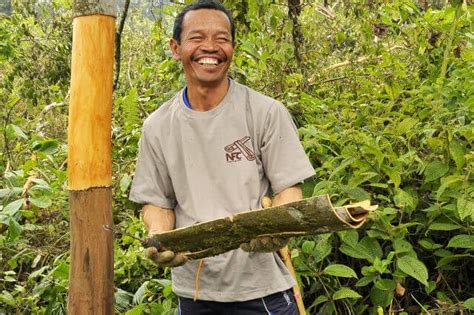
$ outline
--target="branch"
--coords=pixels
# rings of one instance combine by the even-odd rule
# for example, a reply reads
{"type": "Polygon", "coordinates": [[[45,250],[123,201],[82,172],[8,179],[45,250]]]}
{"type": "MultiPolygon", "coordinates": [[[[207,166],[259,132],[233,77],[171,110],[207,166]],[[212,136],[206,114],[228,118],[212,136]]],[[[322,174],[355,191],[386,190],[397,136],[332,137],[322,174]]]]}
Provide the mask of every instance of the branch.
{"type": "MultiPolygon", "coordinates": [[[[362,56],[354,60],[347,60],[327,67],[322,70],[324,71],[328,71],[347,66],[347,65],[361,63],[371,58],[373,56],[362,56]]],[[[394,51],[392,50],[398,49],[405,48],[404,46],[396,45],[390,48],[389,47],[388,52],[394,51]]],[[[381,56],[376,56],[375,59],[379,59],[383,57],[381,56]]]]}
{"type": "Polygon", "coordinates": [[[263,236],[284,237],[304,236],[357,228],[363,225],[369,213],[377,208],[366,201],[357,204],[334,208],[326,195],[301,200],[275,207],[244,212],[232,216],[205,222],[154,235],[144,243],[146,247],[154,246],[158,248],[162,248],[185,254],[189,259],[197,259],[216,255],[239,248],[240,244],[248,242],[252,239],[263,236]]]}
{"type": "Polygon", "coordinates": [[[120,72],[121,62],[120,64],[121,58],[121,37],[124,29],[125,21],[127,16],[130,3],[130,0],[126,0],[125,2],[123,11],[121,15],[121,18],[120,22],[116,36],[115,49],[115,76],[113,86],[113,90],[115,90],[117,86],[119,78],[120,72]]]}

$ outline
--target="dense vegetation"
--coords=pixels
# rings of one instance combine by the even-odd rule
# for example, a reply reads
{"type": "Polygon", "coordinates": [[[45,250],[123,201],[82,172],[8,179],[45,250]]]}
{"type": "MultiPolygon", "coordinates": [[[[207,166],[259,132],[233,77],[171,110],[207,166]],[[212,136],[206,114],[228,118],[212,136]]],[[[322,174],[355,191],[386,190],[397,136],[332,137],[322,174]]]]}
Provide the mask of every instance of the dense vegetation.
{"type": "MultiPolygon", "coordinates": [[[[237,24],[237,47],[231,74],[237,80],[284,102],[294,116],[305,148],[317,172],[315,180],[304,187],[306,196],[328,193],[335,204],[369,198],[381,206],[363,230],[336,233],[291,241],[292,255],[304,292],[305,303],[310,313],[335,314],[450,312],[474,310],[474,184],[474,123],[474,52],[473,9],[469,1],[354,0],[254,1],[225,1],[233,9],[237,24]]],[[[14,1],[11,18],[0,18],[0,101],[2,113],[0,144],[0,313],[65,314],[69,264],[69,236],[66,182],[67,153],[66,132],[72,23],[71,3],[67,0],[47,1],[14,1]]],[[[114,95],[113,137],[114,189],[114,222],[119,229],[141,238],[145,233],[140,221],[139,208],[126,199],[133,174],[141,123],[145,117],[182,87],[184,80],[180,65],[171,59],[167,44],[173,17],[183,5],[173,4],[160,8],[138,4],[131,7],[122,38],[121,73],[114,95]]],[[[169,270],[159,270],[143,258],[139,242],[127,236],[117,236],[115,244],[116,312],[131,314],[151,314],[174,313],[176,300],[170,289],[169,270]]]]}

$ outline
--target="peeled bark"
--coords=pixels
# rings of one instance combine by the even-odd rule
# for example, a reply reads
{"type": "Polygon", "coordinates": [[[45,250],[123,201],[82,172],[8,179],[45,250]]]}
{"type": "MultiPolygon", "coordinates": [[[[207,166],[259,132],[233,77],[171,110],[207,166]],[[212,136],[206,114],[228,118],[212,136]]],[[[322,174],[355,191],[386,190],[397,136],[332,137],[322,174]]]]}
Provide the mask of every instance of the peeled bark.
{"type": "Polygon", "coordinates": [[[375,210],[378,206],[371,206],[369,201],[362,202],[357,204],[334,208],[327,195],[324,195],[269,208],[244,212],[228,217],[201,223],[167,232],[157,234],[150,238],[145,245],[165,248],[177,252],[184,253],[189,259],[197,259],[217,255],[238,248],[242,244],[260,236],[287,237],[312,235],[358,228],[363,225],[371,211],[375,210]]]}
{"type": "Polygon", "coordinates": [[[114,285],[113,280],[113,242],[112,235],[103,229],[104,225],[112,226],[111,159],[111,134],[112,88],[115,32],[115,1],[105,0],[76,0],[74,3],[73,42],[71,64],[71,78],[68,137],[68,181],[70,212],[71,250],[71,262],[69,280],[68,314],[113,314],[114,285]]]}

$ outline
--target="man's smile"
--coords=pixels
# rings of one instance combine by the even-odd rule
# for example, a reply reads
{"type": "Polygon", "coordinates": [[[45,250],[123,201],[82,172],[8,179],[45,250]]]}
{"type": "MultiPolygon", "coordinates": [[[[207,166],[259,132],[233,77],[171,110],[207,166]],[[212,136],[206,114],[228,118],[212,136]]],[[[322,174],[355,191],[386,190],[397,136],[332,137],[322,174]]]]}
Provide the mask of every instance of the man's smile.
{"type": "Polygon", "coordinates": [[[225,62],[226,58],[218,57],[219,56],[206,55],[203,55],[192,58],[192,59],[193,62],[197,62],[200,66],[209,67],[215,67],[225,62]]]}
{"type": "Polygon", "coordinates": [[[211,58],[205,57],[206,58],[201,58],[197,60],[198,63],[202,65],[217,65],[219,62],[219,60],[215,58],[211,58]]]}

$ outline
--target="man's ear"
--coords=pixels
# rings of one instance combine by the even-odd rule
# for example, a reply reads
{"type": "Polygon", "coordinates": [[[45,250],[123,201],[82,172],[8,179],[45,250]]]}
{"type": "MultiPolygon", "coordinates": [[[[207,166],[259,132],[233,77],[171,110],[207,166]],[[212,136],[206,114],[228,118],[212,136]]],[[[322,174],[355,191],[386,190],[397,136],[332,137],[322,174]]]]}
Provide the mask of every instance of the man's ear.
{"type": "Polygon", "coordinates": [[[180,60],[180,46],[177,41],[173,38],[171,38],[169,43],[173,56],[174,59],[176,60],[180,60]]]}

